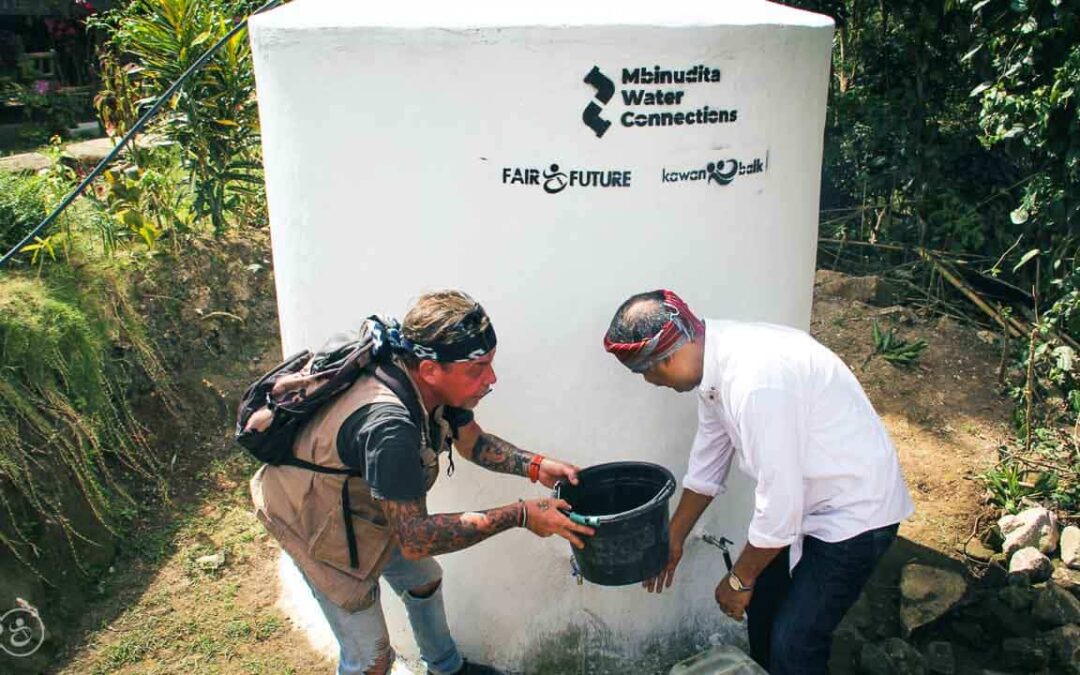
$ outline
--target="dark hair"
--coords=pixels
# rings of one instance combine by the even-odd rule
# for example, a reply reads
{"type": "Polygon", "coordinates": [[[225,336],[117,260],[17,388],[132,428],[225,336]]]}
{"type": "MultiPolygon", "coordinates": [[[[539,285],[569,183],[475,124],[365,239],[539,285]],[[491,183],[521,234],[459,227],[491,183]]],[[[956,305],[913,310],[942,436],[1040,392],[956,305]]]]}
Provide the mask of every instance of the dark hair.
{"type": "Polygon", "coordinates": [[[610,341],[618,343],[633,343],[651,338],[657,334],[670,319],[670,313],[664,304],[664,293],[661,289],[634,295],[629,298],[619,307],[610,323],[606,336],[610,341]]]}

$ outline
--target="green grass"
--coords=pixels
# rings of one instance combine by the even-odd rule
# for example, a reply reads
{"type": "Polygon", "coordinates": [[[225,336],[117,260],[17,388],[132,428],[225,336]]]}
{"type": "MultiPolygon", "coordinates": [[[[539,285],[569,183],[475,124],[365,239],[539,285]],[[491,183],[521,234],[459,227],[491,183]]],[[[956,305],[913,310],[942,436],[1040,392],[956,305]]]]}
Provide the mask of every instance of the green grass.
{"type": "Polygon", "coordinates": [[[135,504],[115,476],[117,463],[152,483],[154,461],[144,433],[122,396],[136,364],[115,359],[112,354],[116,338],[134,333],[125,321],[138,322],[137,317],[121,317],[118,308],[124,306],[106,271],[87,270],[54,274],[44,278],[9,273],[0,282],[0,362],[6,366],[0,369],[0,473],[13,488],[0,494],[0,512],[6,513],[9,526],[0,526],[0,543],[31,568],[32,534],[14,523],[36,521],[60,524],[78,566],[77,550],[83,536],[66,514],[73,490],[95,519],[111,532],[132,517],[135,504]]]}
{"type": "MultiPolygon", "coordinates": [[[[207,673],[296,673],[295,666],[272,651],[288,630],[285,621],[274,612],[254,607],[239,598],[245,585],[249,586],[253,547],[261,546],[262,526],[251,514],[246,479],[254,468],[248,459],[238,454],[214,464],[199,475],[200,495],[190,504],[173,505],[169,528],[141,530],[130,540],[129,554],[153,565],[164,580],[153,584],[139,597],[130,602],[110,624],[95,633],[104,643],[92,650],[89,669],[82,661],[69,672],[88,670],[96,675],[116,672],[207,673]],[[225,550],[227,563],[219,570],[202,570],[195,562],[200,556],[225,550]]],[[[132,560],[123,573],[109,576],[109,594],[126,586],[126,575],[140,576],[140,567],[132,560]]]]}

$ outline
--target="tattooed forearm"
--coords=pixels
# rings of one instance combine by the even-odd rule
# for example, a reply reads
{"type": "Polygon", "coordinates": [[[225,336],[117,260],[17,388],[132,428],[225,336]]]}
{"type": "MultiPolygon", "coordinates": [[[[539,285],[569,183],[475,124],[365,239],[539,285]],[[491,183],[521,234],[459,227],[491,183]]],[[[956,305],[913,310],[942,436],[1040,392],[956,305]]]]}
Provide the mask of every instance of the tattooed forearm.
{"type": "Polygon", "coordinates": [[[527,475],[528,468],[530,461],[534,455],[492,434],[482,433],[477,440],[472,453],[472,461],[477,464],[493,471],[523,476],[527,475]]]}
{"type": "Polygon", "coordinates": [[[409,560],[461,550],[520,524],[524,505],[520,503],[491,509],[487,511],[428,515],[425,499],[407,502],[393,501],[381,501],[386,516],[398,535],[403,555],[409,560]]]}

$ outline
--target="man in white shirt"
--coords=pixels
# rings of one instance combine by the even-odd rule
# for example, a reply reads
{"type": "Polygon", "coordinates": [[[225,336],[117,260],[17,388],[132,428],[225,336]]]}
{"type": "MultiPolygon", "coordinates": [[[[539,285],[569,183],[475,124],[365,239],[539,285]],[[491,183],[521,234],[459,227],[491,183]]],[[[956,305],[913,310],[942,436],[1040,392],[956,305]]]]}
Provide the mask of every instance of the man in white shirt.
{"type": "Polygon", "coordinates": [[[898,523],[914,511],[892,442],[862,388],[841,359],[802,331],[773,324],[699,320],[676,294],[666,290],[634,295],[618,309],[605,337],[605,348],[650,384],[698,394],[698,424],[680,501],[670,525],[670,555],[667,567],[644,587],[658,593],[671,585],[688,533],[715,496],[722,493],[734,458],[740,469],[757,482],[746,545],[729,574],[716,586],[715,597],[723,612],[739,621],[746,612],[752,657],[773,675],[793,673],[826,673],[833,630],[858,596],[877,563],[896,536],[898,523]]]}

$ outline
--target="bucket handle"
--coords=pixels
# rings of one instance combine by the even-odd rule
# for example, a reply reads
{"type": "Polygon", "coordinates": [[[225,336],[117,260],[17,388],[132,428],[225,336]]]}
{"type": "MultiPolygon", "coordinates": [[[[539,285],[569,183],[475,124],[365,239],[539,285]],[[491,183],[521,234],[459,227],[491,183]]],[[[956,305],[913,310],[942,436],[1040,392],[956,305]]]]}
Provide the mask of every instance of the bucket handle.
{"type": "MultiPolygon", "coordinates": [[[[665,500],[670,499],[675,490],[675,481],[669,478],[661,489],[648,502],[632,509],[635,511],[647,509],[665,500]]],[[[602,516],[587,516],[576,513],[572,511],[561,511],[575,523],[592,527],[598,527],[603,521],[602,516]]],[[[563,484],[563,480],[559,480],[554,486],[552,490],[552,497],[556,499],[561,499],[561,488],[563,484]]]]}

